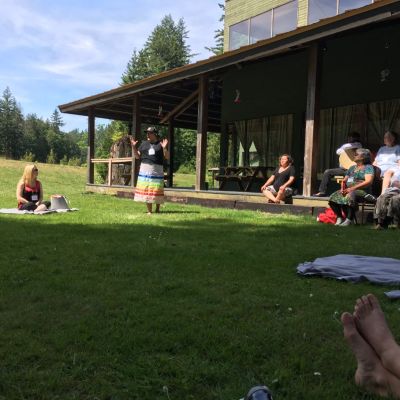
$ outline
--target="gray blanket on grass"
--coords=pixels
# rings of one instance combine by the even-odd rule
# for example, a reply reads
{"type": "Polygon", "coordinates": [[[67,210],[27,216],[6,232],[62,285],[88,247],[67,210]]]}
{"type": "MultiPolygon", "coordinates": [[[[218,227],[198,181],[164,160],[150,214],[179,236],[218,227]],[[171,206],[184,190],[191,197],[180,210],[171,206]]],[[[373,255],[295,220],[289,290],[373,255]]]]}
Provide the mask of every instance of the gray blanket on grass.
{"type": "MultiPolygon", "coordinates": [[[[355,283],[365,281],[369,281],[372,283],[386,285],[400,285],[400,260],[392,258],[376,257],[342,254],[329,257],[318,258],[311,262],[300,263],[297,267],[297,272],[302,275],[307,276],[315,275],[334,278],[339,280],[343,280],[355,283]]],[[[386,292],[387,297],[397,298],[396,293],[400,295],[400,291],[386,292]]]]}
{"type": "Polygon", "coordinates": [[[78,211],[78,209],[77,208],[65,209],[55,209],[44,211],[35,212],[33,211],[21,210],[14,208],[9,209],[3,208],[4,209],[0,209],[0,214],[27,214],[40,215],[52,213],[56,212],[59,213],[74,211],[78,211]]]}

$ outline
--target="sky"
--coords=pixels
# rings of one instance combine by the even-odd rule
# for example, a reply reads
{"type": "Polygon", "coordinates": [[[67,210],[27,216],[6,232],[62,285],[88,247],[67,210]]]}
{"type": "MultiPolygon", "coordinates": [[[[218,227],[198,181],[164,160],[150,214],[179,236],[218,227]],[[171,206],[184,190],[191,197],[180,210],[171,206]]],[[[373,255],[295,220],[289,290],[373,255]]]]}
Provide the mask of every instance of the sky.
{"type": "MultiPolygon", "coordinates": [[[[0,96],[8,86],[19,104],[24,115],[33,113],[44,119],[49,118],[57,106],[118,87],[120,80],[134,49],[141,49],[152,31],[165,15],[170,14],[176,22],[183,17],[189,34],[188,43],[194,56],[192,62],[212,56],[204,47],[214,45],[214,31],[221,28],[219,0],[202,0],[198,1],[176,0],[20,0],[0,0],[0,96]]],[[[87,117],[62,114],[65,124],[63,131],[87,128],[87,117]]]]}

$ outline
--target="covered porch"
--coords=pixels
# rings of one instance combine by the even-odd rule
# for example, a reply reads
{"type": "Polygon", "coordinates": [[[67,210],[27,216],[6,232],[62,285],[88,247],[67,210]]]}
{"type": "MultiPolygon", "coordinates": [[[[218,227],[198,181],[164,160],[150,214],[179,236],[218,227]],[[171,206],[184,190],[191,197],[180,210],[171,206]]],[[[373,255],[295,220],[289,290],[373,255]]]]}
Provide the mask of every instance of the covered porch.
{"type": "MultiPolygon", "coordinates": [[[[308,198],[316,189],[318,176],[326,168],[336,166],[335,149],[341,145],[350,131],[357,131],[361,134],[364,146],[374,151],[382,144],[384,130],[400,128],[400,83],[398,54],[400,49],[399,17],[400,3],[393,0],[384,0],[370,5],[221,55],[173,70],[93,96],[59,106],[62,112],[88,116],[88,188],[94,189],[94,167],[97,162],[109,164],[108,177],[106,185],[96,185],[108,192],[112,186],[111,172],[113,163],[129,165],[128,191],[135,186],[138,165],[132,158],[99,160],[95,158],[95,118],[124,121],[129,124],[129,133],[142,140],[142,124],[167,127],[170,152],[170,162],[166,171],[166,187],[173,188],[175,128],[193,129],[197,135],[196,158],[196,177],[193,192],[200,198],[208,192],[211,198],[223,192],[208,191],[206,159],[207,136],[210,131],[220,135],[220,162],[214,175],[222,175],[225,167],[257,168],[266,172],[256,178],[264,178],[276,167],[279,154],[288,153],[293,154],[298,175],[298,200],[308,198]]],[[[235,188],[222,186],[228,196],[237,196],[235,188]]],[[[260,194],[248,194],[249,198],[257,197],[262,201],[260,194]]],[[[252,190],[257,191],[257,185],[252,182],[252,190]]],[[[167,188],[167,195],[177,191],[167,188]]]]}

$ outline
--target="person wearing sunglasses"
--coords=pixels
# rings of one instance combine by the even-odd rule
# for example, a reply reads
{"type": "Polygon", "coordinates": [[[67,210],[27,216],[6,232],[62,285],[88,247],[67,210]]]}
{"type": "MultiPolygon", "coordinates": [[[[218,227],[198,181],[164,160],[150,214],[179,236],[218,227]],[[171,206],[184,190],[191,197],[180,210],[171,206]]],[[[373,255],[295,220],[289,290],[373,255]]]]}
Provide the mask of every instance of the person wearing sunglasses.
{"type": "Polygon", "coordinates": [[[16,195],[18,203],[18,210],[33,211],[37,212],[42,211],[46,211],[50,205],[50,201],[43,201],[43,191],[41,183],[37,178],[39,173],[37,166],[33,164],[25,166],[24,172],[22,176],[17,185],[16,195]]]}

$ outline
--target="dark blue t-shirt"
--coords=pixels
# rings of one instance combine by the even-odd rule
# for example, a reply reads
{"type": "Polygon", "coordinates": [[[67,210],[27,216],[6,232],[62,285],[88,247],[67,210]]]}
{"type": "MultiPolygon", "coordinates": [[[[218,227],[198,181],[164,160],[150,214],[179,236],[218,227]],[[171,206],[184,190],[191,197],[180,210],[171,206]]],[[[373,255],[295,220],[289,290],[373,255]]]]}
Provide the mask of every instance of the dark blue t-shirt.
{"type": "Polygon", "coordinates": [[[154,164],[159,165],[163,165],[164,156],[163,155],[163,149],[159,141],[152,143],[148,140],[142,142],[137,150],[140,152],[141,160],[144,163],[154,165],[154,164]]]}

